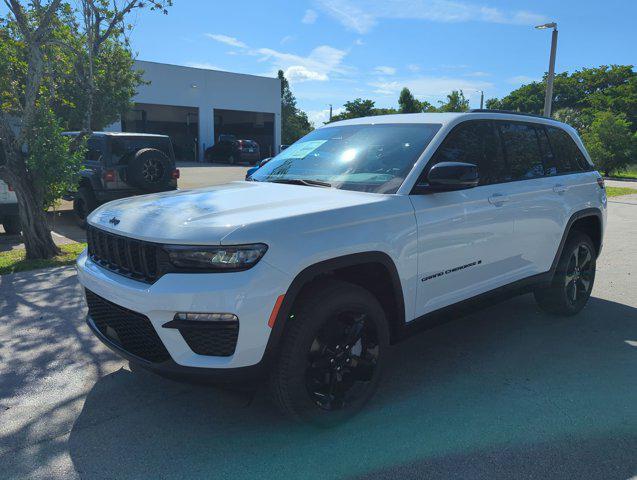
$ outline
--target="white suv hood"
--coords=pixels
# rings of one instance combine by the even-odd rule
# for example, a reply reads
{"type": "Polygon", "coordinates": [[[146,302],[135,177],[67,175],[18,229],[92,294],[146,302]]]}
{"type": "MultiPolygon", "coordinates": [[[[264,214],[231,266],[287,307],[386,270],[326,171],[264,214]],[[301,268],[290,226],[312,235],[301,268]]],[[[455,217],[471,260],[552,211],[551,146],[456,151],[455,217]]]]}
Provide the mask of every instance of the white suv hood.
{"type": "MultiPolygon", "coordinates": [[[[94,211],[88,218],[89,224],[121,235],[159,243],[192,244],[220,244],[227,235],[246,226],[256,227],[257,224],[315,213],[373,203],[381,200],[384,195],[347,191],[330,188],[283,184],[239,181],[228,184],[200,189],[161,193],[127,198],[107,203],[94,211]]],[[[255,237],[254,242],[262,241],[255,237]]]]}

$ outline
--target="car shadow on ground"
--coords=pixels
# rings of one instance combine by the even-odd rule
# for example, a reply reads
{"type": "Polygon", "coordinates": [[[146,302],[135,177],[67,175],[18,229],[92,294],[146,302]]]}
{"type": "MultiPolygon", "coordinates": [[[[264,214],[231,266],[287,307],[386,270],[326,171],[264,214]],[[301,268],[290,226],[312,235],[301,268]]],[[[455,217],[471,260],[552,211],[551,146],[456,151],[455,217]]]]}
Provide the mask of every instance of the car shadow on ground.
{"type": "Polygon", "coordinates": [[[365,410],[351,421],[333,429],[319,430],[287,421],[274,412],[261,390],[252,401],[249,394],[216,388],[179,384],[142,371],[121,369],[101,378],[91,390],[69,436],[69,450],[76,470],[86,477],[143,478],[341,478],[345,477],[398,478],[628,478],[637,473],[637,308],[594,298],[580,315],[570,318],[551,317],[540,312],[529,295],[515,298],[415,336],[393,348],[381,389],[365,410]]]}

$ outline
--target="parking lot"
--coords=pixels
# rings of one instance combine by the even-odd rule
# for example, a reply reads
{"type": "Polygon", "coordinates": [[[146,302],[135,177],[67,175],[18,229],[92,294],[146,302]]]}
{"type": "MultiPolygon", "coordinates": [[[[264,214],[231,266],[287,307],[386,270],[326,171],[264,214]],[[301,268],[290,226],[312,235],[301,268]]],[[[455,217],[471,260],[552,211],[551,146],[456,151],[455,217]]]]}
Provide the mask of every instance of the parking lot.
{"type": "MultiPolygon", "coordinates": [[[[541,313],[530,295],[514,298],[420,334],[394,347],[378,394],[361,414],[339,428],[319,430],[290,423],[274,412],[262,387],[256,393],[176,383],[130,367],[95,339],[84,323],[85,305],[72,267],[66,267],[0,276],[0,478],[556,478],[630,479],[637,471],[637,194],[609,201],[609,223],[592,298],[583,312],[574,318],[557,318],[541,313]]],[[[219,183],[241,176],[246,167],[197,167],[182,170],[182,187],[219,183]]]]}

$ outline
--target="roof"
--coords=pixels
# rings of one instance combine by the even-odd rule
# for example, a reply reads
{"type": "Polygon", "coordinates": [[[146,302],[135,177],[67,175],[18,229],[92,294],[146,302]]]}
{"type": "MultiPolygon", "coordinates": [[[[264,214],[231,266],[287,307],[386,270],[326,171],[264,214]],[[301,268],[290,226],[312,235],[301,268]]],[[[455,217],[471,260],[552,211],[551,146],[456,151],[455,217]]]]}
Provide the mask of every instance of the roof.
{"type": "Polygon", "coordinates": [[[486,110],[478,110],[474,111],[453,113],[423,113],[401,114],[385,115],[355,118],[336,122],[325,125],[326,127],[338,125],[353,125],[362,124],[417,123],[440,124],[444,127],[445,125],[471,119],[495,119],[517,121],[525,121],[536,123],[550,124],[564,128],[571,128],[570,126],[547,117],[543,117],[535,115],[516,112],[509,112],[497,110],[492,111],[486,110]]]}
{"type": "MultiPolygon", "coordinates": [[[[91,136],[98,137],[112,136],[115,137],[168,137],[167,135],[146,133],[124,132],[92,132],[91,136]]],[[[72,131],[68,132],[63,132],[64,135],[77,135],[81,132],[77,131],[72,131]]]]}

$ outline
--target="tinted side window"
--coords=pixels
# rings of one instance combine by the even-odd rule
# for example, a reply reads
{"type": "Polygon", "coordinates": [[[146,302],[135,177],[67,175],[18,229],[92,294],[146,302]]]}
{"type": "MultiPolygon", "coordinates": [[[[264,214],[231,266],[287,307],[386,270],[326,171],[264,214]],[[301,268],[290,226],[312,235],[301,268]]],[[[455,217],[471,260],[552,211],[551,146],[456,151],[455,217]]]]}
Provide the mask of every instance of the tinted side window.
{"type": "Polygon", "coordinates": [[[589,169],[588,163],[583,156],[581,152],[568,133],[556,127],[546,127],[550,141],[555,157],[556,168],[560,174],[580,171],[589,169]]]}
{"type": "Polygon", "coordinates": [[[542,161],[542,156],[535,128],[530,125],[518,123],[498,122],[498,126],[503,145],[509,171],[509,176],[508,180],[520,180],[536,178],[544,176],[544,167],[542,161]]]}
{"type": "Polygon", "coordinates": [[[536,132],[538,136],[542,158],[544,166],[544,171],[546,176],[553,176],[562,173],[562,167],[559,163],[559,159],[554,154],[546,130],[543,126],[539,125],[536,128],[536,132]]]}
{"type": "Polygon", "coordinates": [[[89,138],[87,141],[87,148],[86,152],[85,157],[87,161],[100,161],[103,153],[102,148],[102,143],[99,139],[93,138],[89,138]]]}
{"type": "Polygon", "coordinates": [[[432,165],[442,162],[463,162],[477,165],[480,179],[480,185],[496,183],[502,180],[504,168],[504,164],[502,156],[492,123],[487,121],[465,122],[454,129],[446,138],[441,146],[436,152],[432,161],[432,165]]]}

